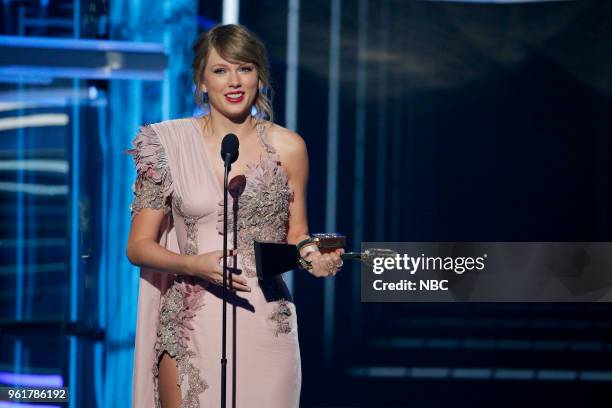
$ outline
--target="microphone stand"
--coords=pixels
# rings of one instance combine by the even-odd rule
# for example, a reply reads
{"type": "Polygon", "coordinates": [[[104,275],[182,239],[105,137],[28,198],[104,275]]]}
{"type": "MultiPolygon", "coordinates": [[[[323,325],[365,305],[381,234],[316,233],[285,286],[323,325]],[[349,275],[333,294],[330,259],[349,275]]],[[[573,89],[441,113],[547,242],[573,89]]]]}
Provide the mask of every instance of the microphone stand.
{"type": "Polygon", "coordinates": [[[227,251],[228,229],[228,176],[231,166],[230,160],[231,156],[230,153],[226,153],[224,163],[224,207],[223,230],[223,259],[222,263],[223,267],[223,282],[222,295],[223,299],[222,314],[222,346],[221,369],[221,408],[226,408],[226,366],[227,368],[226,347],[227,317],[226,313],[227,307],[227,294],[226,292],[228,276],[227,269],[227,251]]]}
{"type": "MultiPolygon", "coordinates": [[[[232,408],[236,408],[236,404],[237,364],[237,308],[235,302],[232,306],[232,374],[232,408]]],[[[233,232],[232,230],[233,238],[233,248],[238,248],[238,235],[237,228],[238,222],[237,218],[238,214],[238,197],[232,194],[233,200],[233,232]]],[[[235,270],[237,267],[237,255],[234,253],[232,257],[233,262],[232,265],[235,270]]],[[[229,285],[232,286],[233,282],[233,275],[229,273],[229,285]]]]}

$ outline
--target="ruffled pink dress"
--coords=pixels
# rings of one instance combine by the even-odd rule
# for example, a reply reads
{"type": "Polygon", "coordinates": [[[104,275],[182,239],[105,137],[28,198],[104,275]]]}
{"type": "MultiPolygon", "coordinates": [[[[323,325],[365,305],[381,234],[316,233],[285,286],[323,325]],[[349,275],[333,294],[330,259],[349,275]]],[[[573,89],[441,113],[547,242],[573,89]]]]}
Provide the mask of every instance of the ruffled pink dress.
{"type": "MultiPolygon", "coordinates": [[[[301,368],[295,307],[282,277],[262,284],[256,277],[252,240],[286,242],[290,202],[293,196],[286,174],[273,148],[265,142],[265,124],[259,124],[258,129],[262,157],[259,162],[250,164],[245,175],[235,177],[231,180],[233,199],[230,195],[229,248],[237,242],[238,254],[237,263],[253,291],[230,294],[227,312],[228,325],[227,402],[231,407],[233,389],[232,366],[236,362],[235,406],[242,408],[283,408],[298,407],[301,383],[301,368]],[[236,356],[232,351],[233,326],[232,317],[234,308],[236,313],[236,356]]],[[[133,388],[133,407],[159,407],[158,382],[158,361],[165,351],[177,360],[183,407],[220,407],[220,378],[222,298],[220,288],[198,279],[142,268],[140,280],[133,388]]],[[[133,214],[144,208],[163,209],[167,215],[163,222],[160,244],[173,251],[183,254],[197,254],[222,249],[222,190],[212,166],[222,165],[220,160],[213,160],[206,147],[201,130],[195,118],[185,118],[148,125],[141,128],[133,143],[132,153],[136,164],[137,175],[131,209],[133,214]]]]}

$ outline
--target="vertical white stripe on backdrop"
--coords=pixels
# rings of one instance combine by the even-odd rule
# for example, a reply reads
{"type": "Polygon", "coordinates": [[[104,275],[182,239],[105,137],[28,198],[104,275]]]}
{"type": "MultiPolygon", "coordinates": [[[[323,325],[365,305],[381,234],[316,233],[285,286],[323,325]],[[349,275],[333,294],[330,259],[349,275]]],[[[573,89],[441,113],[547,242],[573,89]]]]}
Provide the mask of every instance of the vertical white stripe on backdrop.
{"type": "Polygon", "coordinates": [[[379,71],[377,107],[378,107],[377,118],[377,148],[376,171],[376,190],[375,229],[375,235],[376,241],[385,241],[387,214],[386,208],[387,200],[387,183],[383,182],[386,178],[388,168],[387,151],[388,131],[387,122],[388,102],[387,104],[388,84],[387,78],[388,72],[388,58],[385,57],[388,51],[389,9],[389,0],[383,0],[379,28],[381,32],[380,39],[380,50],[383,56],[378,63],[379,71]]]}
{"type": "MultiPolygon", "coordinates": [[[[332,0],[331,5],[330,40],[328,100],[328,133],[327,166],[326,207],[325,224],[326,232],[334,232],[337,227],[337,183],[339,127],[339,98],[340,86],[339,81],[340,59],[341,11],[341,0],[332,0]]],[[[323,346],[325,367],[331,367],[334,335],[335,282],[333,279],[324,279],[324,308],[323,346]]]]}
{"type": "Polygon", "coordinates": [[[240,0],[223,0],[223,4],[222,23],[225,24],[237,24],[239,21],[240,0]]]}
{"type": "MultiPolygon", "coordinates": [[[[285,116],[285,126],[292,131],[297,131],[298,84],[299,52],[299,34],[300,0],[288,0],[287,33],[287,47],[286,51],[287,57],[286,85],[285,116]]],[[[290,292],[293,292],[293,271],[285,273],[285,280],[290,292]]]]}
{"type": "MultiPolygon", "coordinates": [[[[366,60],[368,24],[368,0],[359,0],[358,7],[358,41],[357,60],[355,129],[354,186],[354,206],[353,221],[354,245],[360,245],[363,239],[365,176],[365,150],[366,116],[367,79],[366,60]]],[[[359,263],[354,263],[353,278],[353,307],[351,325],[352,338],[359,338],[361,333],[361,298],[360,279],[356,278],[360,272],[360,267],[359,263]]]]}

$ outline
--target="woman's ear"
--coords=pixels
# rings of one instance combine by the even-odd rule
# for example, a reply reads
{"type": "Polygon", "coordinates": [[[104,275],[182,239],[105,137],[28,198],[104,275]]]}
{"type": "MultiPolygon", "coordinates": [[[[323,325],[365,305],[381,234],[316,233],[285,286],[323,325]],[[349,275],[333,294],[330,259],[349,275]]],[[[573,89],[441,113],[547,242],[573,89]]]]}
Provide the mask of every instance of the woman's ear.
{"type": "Polygon", "coordinates": [[[200,82],[200,88],[202,93],[207,93],[207,88],[205,84],[205,77],[204,72],[201,73],[200,82]]]}

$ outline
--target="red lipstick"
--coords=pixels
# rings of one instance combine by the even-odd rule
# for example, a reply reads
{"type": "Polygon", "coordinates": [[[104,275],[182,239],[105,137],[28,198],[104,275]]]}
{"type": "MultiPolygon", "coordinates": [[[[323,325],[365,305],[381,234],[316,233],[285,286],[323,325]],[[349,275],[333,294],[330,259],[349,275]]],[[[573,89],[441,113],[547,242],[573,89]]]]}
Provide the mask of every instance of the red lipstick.
{"type": "Polygon", "coordinates": [[[241,103],[244,98],[244,92],[231,92],[233,93],[228,93],[224,95],[226,100],[227,101],[231,103],[241,103]]]}

